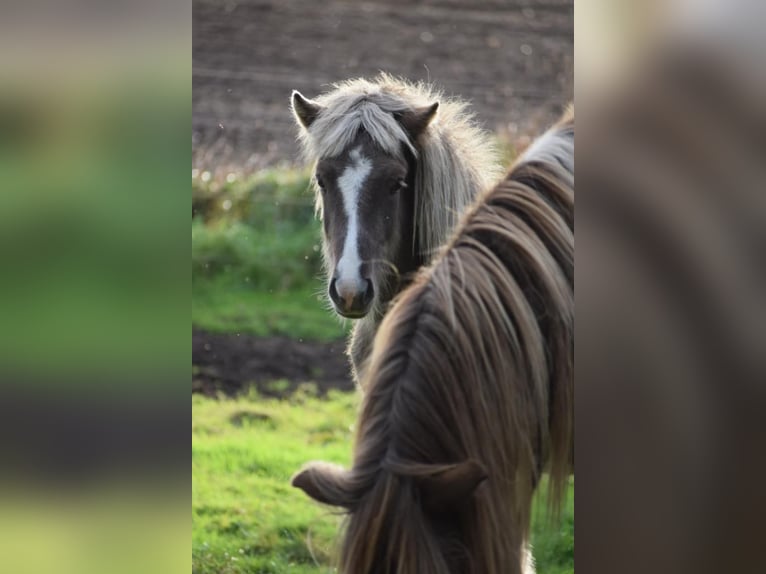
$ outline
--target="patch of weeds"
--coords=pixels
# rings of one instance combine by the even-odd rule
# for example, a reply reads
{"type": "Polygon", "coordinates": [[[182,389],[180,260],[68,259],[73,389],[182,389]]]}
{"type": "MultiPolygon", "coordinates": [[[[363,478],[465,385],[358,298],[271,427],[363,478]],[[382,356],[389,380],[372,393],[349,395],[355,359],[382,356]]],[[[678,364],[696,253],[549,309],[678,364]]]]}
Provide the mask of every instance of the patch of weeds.
{"type": "Polygon", "coordinates": [[[249,426],[264,426],[268,428],[276,428],[277,424],[271,415],[255,411],[243,410],[233,413],[229,418],[229,422],[236,427],[249,426]]]}
{"type": "Polygon", "coordinates": [[[291,385],[289,381],[285,379],[279,379],[277,380],[271,381],[263,385],[264,389],[265,389],[270,393],[277,395],[281,395],[285,394],[289,390],[291,385]]]}

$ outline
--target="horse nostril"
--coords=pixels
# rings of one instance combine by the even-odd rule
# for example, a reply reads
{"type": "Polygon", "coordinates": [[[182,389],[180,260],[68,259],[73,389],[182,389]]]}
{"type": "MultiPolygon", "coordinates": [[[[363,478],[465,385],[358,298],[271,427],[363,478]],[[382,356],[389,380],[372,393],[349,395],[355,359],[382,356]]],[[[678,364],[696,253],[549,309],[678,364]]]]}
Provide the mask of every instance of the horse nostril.
{"type": "Polygon", "coordinates": [[[336,286],[336,278],[333,278],[330,283],[329,288],[329,293],[330,297],[334,302],[338,303],[340,299],[336,286]]]}
{"type": "Polygon", "coordinates": [[[328,291],[331,299],[337,311],[345,316],[361,317],[366,313],[373,299],[374,293],[374,289],[371,280],[359,278],[355,279],[334,278],[330,280],[328,291]]]}

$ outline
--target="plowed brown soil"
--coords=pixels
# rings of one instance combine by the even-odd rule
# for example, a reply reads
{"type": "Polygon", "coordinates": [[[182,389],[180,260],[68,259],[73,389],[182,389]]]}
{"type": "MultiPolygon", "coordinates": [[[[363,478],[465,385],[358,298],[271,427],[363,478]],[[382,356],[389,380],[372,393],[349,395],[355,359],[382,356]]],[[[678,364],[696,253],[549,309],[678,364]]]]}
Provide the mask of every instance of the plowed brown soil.
{"type": "Polygon", "coordinates": [[[331,389],[353,390],[347,357],[344,353],[345,341],[323,343],[295,340],[283,337],[257,337],[245,334],[226,334],[194,330],[192,342],[192,362],[193,366],[192,391],[212,396],[222,393],[231,396],[248,391],[252,386],[263,396],[279,397],[288,395],[303,383],[314,383],[321,396],[331,389]]]}
{"type": "Polygon", "coordinates": [[[431,80],[449,93],[470,100],[485,128],[505,133],[512,142],[522,134],[533,134],[558,114],[561,108],[573,95],[573,3],[569,0],[430,0],[415,2],[408,0],[371,1],[331,0],[193,0],[193,151],[195,167],[210,169],[222,164],[254,169],[279,162],[298,163],[295,129],[288,105],[291,89],[300,89],[306,96],[316,95],[330,83],[351,77],[375,75],[382,70],[414,80],[431,80]]]}

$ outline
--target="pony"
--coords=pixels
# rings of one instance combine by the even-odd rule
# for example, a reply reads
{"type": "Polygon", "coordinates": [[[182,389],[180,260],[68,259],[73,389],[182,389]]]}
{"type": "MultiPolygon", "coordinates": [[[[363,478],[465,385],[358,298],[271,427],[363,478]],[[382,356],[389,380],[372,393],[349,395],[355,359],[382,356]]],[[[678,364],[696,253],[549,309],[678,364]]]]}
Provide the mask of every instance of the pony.
{"type": "Polygon", "coordinates": [[[429,262],[450,235],[460,215],[478,194],[501,177],[496,152],[488,136],[478,129],[464,102],[444,98],[433,86],[423,83],[414,84],[383,73],[371,80],[355,79],[333,85],[329,92],[312,100],[293,90],[291,101],[304,159],[313,164],[316,211],[323,224],[323,257],[327,279],[327,292],[333,308],[341,316],[356,320],[347,350],[355,380],[359,380],[375,334],[391,300],[411,281],[412,274],[429,262]]]}
{"type": "Polygon", "coordinates": [[[572,107],[559,122],[529,147],[500,184],[483,194],[466,213],[457,230],[431,266],[421,271],[388,312],[376,336],[364,386],[365,390],[356,427],[352,466],[349,470],[325,463],[310,463],[294,476],[291,483],[315,500],[342,509],[345,515],[338,570],[345,574],[514,574],[535,572],[528,541],[532,500],[543,471],[548,471],[548,500],[554,517],[559,511],[574,464],[573,437],[574,263],[574,112],[572,107]]]}

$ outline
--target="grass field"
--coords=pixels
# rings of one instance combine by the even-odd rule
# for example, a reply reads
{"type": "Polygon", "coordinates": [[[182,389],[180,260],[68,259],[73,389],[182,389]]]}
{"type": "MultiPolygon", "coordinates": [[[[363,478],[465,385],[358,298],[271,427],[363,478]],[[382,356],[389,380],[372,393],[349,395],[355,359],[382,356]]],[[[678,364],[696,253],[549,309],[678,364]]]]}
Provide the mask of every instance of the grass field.
{"type": "Polygon", "coordinates": [[[335,340],[344,335],[348,326],[327,310],[321,266],[320,229],[314,214],[313,195],[309,186],[309,175],[302,170],[264,170],[247,177],[230,177],[220,180],[211,179],[205,172],[192,177],[192,322],[195,327],[218,332],[244,332],[262,336],[279,335],[316,340],[335,340]]]}
{"type": "Polygon", "coordinates": [[[286,335],[296,339],[307,339],[317,341],[332,341],[341,338],[350,326],[350,322],[341,320],[326,308],[326,298],[320,290],[307,287],[288,290],[261,291],[224,279],[218,281],[204,282],[194,287],[192,302],[192,325],[211,331],[232,333],[243,332],[261,336],[276,335],[286,335]]]}
{"type": "MultiPolygon", "coordinates": [[[[234,400],[218,401],[197,396],[192,397],[192,448],[193,574],[275,574],[288,572],[298,574],[328,572],[339,518],[288,485],[290,476],[307,460],[322,459],[348,465],[357,398],[354,394],[331,393],[328,399],[320,400],[308,389],[285,400],[267,400],[252,396],[234,400]]],[[[537,509],[533,530],[534,553],[540,574],[561,574],[573,571],[574,524],[573,511],[574,486],[572,484],[560,526],[551,526],[537,509]]]]}

